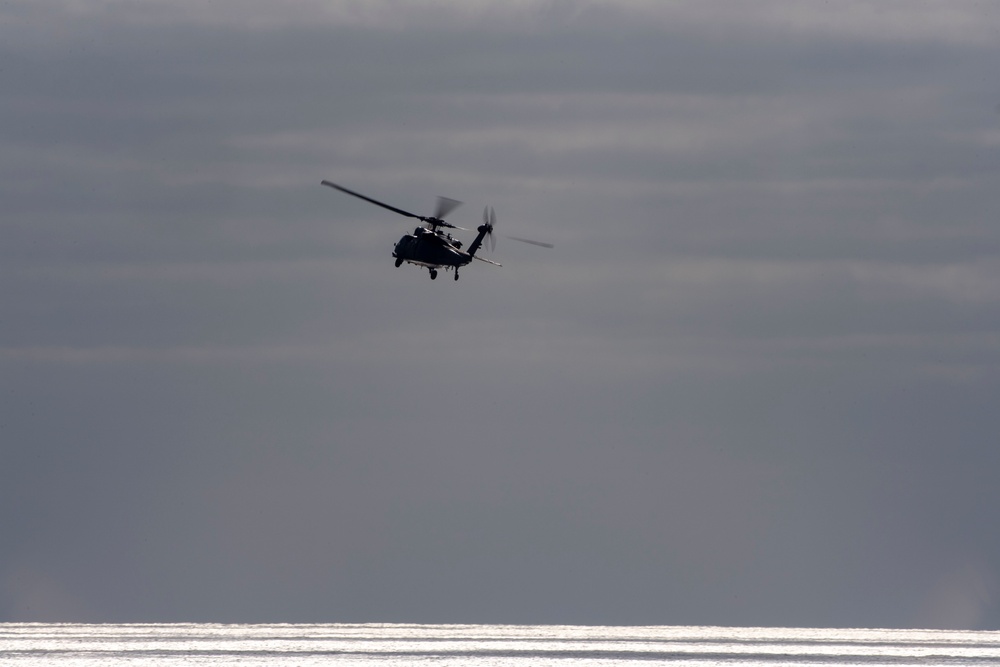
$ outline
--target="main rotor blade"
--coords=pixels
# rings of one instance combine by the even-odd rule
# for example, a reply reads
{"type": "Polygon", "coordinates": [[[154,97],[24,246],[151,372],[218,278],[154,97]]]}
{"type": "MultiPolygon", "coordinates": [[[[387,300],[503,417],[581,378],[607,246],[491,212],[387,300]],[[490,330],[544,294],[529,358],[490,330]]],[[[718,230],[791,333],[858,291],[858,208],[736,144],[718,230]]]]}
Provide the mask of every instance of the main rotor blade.
{"type": "Polygon", "coordinates": [[[460,201],[440,196],[438,198],[436,211],[433,217],[439,220],[441,220],[456,208],[462,204],[460,201]]]}
{"type": "Polygon", "coordinates": [[[343,187],[327,180],[323,180],[321,184],[343,192],[402,215],[408,217],[424,220],[424,217],[408,212],[371,198],[343,187]]]}
{"type": "Polygon", "coordinates": [[[528,239],[514,236],[505,235],[505,237],[514,240],[530,244],[547,248],[552,248],[555,246],[552,244],[528,239]]]}

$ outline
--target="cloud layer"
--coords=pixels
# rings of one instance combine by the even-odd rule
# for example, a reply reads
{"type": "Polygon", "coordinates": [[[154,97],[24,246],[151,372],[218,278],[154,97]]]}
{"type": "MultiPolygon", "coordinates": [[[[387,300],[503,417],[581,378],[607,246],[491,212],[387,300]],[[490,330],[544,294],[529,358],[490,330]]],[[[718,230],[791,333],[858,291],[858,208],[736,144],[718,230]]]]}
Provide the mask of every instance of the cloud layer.
{"type": "Polygon", "coordinates": [[[0,620],[405,621],[996,627],[1000,541],[995,537],[1000,387],[1000,233],[997,228],[1000,119],[994,73],[996,10],[970,2],[734,3],[396,2],[150,2],[14,2],[0,9],[3,105],[0,111],[0,299],[0,383],[5,462],[0,471],[0,620]],[[553,251],[500,241],[497,267],[471,266],[457,283],[391,265],[390,249],[410,221],[318,186],[324,177],[421,214],[441,195],[466,201],[450,218],[468,228],[492,204],[502,232],[553,241],[553,251]]]}

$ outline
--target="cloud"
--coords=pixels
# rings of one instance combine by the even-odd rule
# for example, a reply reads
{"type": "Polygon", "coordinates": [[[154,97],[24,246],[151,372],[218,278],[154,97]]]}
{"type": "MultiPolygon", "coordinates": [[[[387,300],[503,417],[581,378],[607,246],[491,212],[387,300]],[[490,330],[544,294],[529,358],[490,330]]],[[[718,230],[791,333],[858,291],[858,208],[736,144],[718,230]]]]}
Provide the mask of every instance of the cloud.
{"type": "MultiPolygon", "coordinates": [[[[396,31],[404,29],[460,29],[490,21],[502,29],[549,29],[553,25],[573,25],[607,19],[662,27],[700,28],[710,25],[715,34],[767,30],[812,35],[891,40],[923,40],[989,43],[991,34],[983,17],[992,10],[970,0],[943,4],[926,0],[906,2],[902,0],[874,3],[863,0],[853,0],[833,6],[819,0],[791,5],[775,1],[759,3],[752,9],[739,2],[653,2],[649,0],[583,3],[529,0],[502,3],[491,0],[474,0],[458,6],[443,0],[422,0],[418,2],[339,0],[335,2],[304,1],[280,10],[264,1],[238,3],[152,0],[137,3],[114,0],[88,2],[64,0],[48,3],[44,11],[49,17],[61,15],[78,19],[97,17],[129,24],[195,24],[256,30],[321,25],[328,27],[362,27],[396,31]]],[[[40,14],[33,2],[8,3],[7,15],[16,18],[40,14]]]]}

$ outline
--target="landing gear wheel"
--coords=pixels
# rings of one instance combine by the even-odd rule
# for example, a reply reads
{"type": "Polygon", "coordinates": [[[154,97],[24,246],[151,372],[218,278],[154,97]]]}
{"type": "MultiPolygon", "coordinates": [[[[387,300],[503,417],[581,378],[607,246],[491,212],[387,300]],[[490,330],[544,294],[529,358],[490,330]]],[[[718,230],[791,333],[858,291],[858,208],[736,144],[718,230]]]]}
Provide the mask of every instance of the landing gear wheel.
{"type": "Polygon", "coordinates": [[[400,267],[404,259],[398,258],[395,261],[395,267],[400,267]]]}
{"type": "Polygon", "coordinates": [[[435,280],[437,276],[437,271],[433,269],[431,269],[430,272],[430,278],[433,280],[435,280]]]}
{"type": "Polygon", "coordinates": [[[454,274],[454,279],[456,282],[459,278],[459,274],[457,270],[456,270],[454,274]]]}

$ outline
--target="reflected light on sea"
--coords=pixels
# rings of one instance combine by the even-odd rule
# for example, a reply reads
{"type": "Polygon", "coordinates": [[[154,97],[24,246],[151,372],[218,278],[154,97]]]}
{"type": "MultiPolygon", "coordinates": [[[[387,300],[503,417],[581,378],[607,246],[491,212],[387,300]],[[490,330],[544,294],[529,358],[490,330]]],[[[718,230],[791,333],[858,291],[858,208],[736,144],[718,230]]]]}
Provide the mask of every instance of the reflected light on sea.
{"type": "Polygon", "coordinates": [[[634,627],[369,624],[279,625],[159,624],[86,625],[76,624],[0,624],[0,664],[12,667],[76,667],[104,665],[178,666],[183,665],[253,666],[260,665],[340,665],[389,667],[430,661],[443,666],[519,667],[538,666],[580,667],[630,664],[770,666],[795,665],[1000,665],[1000,632],[692,627],[634,627]]]}

